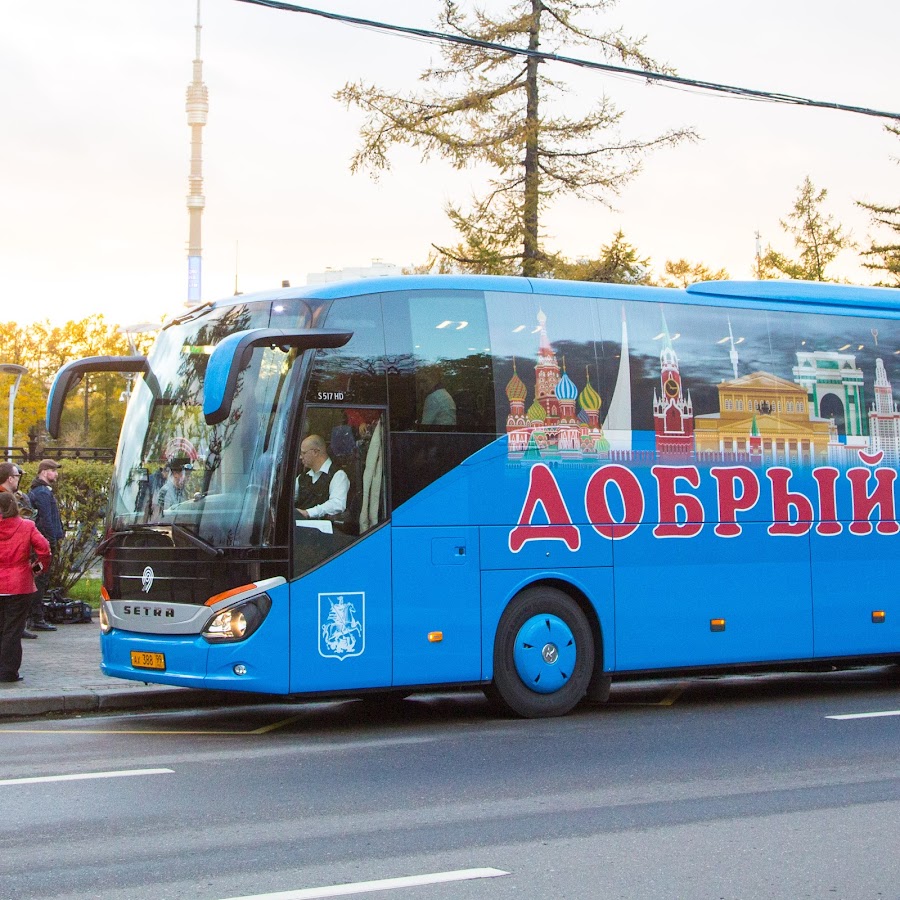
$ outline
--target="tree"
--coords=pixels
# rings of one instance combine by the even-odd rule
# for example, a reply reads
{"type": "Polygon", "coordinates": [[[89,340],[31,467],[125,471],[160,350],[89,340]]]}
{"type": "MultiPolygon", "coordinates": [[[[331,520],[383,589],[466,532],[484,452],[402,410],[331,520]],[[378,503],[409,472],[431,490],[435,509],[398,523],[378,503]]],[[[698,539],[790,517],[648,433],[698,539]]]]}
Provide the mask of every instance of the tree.
{"type": "Polygon", "coordinates": [[[55,488],[65,535],[59,545],[51,565],[50,580],[52,586],[62,588],[64,594],[85,574],[92,564],[95,550],[101,538],[113,466],[108,463],[66,460],[62,475],[55,488]]]}
{"type": "Polygon", "coordinates": [[[595,259],[581,259],[571,262],[560,258],[553,259],[553,267],[550,274],[559,279],[626,284],[651,284],[649,258],[641,258],[637,249],[625,239],[623,231],[619,228],[610,244],[601,247],[599,256],[595,259]]]}
{"type": "MultiPolygon", "coordinates": [[[[366,112],[361,145],[351,163],[352,172],[367,168],[374,173],[389,168],[388,151],[394,144],[408,144],[421,150],[423,158],[441,157],[458,169],[481,164],[493,171],[487,195],[475,198],[468,212],[450,202],[446,211],[463,240],[453,248],[434,247],[456,270],[534,276],[547,273],[554,263],[542,244],[541,213],[552,197],[567,194],[604,203],[638,172],[645,152],[694,137],[692,130],[671,130],[647,139],[624,139],[617,132],[623,115],[607,96],[579,118],[550,112],[556,99],[566,92],[563,83],[543,74],[547,64],[531,56],[527,58],[480,46],[443,44],[442,51],[446,66],[426,69],[419,80],[436,86],[406,97],[358,82],[346,84],[335,97],[366,112]]],[[[663,72],[663,68],[644,53],[642,40],[633,40],[617,30],[595,32],[580,20],[613,7],[616,0],[515,0],[506,15],[495,18],[479,8],[466,17],[455,0],[444,0],[439,22],[444,31],[475,40],[536,50],[568,44],[590,45],[604,58],[663,72]]]]}
{"type": "Polygon", "coordinates": [[[817,190],[808,175],[798,189],[798,195],[793,207],[786,220],[779,220],[782,229],[793,236],[794,244],[800,253],[797,259],[791,259],[769,246],[759,260],[758,271],[761,278],[776,278],[784,276],[794,279],[813,281],[834,281],[826,276],[826,268],[842,251],[856,246],[849,236],[844,234],[841,226],[834,224],[833,217],[822,212],[821,207],[827,195],[827,189],[817,190]]]}
{"type": "MultiPolygon", "coordinates": [[[[861,201],[856,204],[869,212],[874,226],[880,229],[887,229],[889,235],[886,240],[871,239],[868,249],[862,251],[864,267],[872,271],[884,273],[883,278],[877,284],[881,286],[900,287],[900,203],[892,206],[866,203],[861,201]]],[[[885,125],[886,130],[900,138],[900,125],[885,125]]],[[[900,162],[899,158],[894,162],[900,162]]]]}
{"type": "MultiPolygon", "coordinates": [[[[0,325],[0,361],[27,366],[28,372],[21,380],[15,403],[14,446],[26,446],[31,430],[40,431],[44,421],[47,395],[52,381],[60,367],[72,359],[95,355],[130,355],[129,343],[118,327],[107,323],[100,314],[54,326],[47,322],[24,326],[11,322],[0,325]]],[[[111,373],[87,376],[68,400],[62,421],[61,446],[112,447],[116,444],[125,406],[118,401],[127,381],[122,375],[111,373]]],[[[146,352],[153,335],[141,334],[135,336],[139,352],[146,352]]],[[[5,435],[8,415],[6,404],[0,404],[0,421],[5,435]]],[[[0,397],[6,394],[8,375],[0,380],[0,397]]]]}
{"type": "Polygon", "coordinates": [[[706,281],[713,281],[728,280],[730,276],[724,268],[712,272],[704,263],[692,263],[683,258],[678,260],[667,260],[664,267],[664,273],[659,282],[663,287],[686,288],[691,284],[706,281]]]}

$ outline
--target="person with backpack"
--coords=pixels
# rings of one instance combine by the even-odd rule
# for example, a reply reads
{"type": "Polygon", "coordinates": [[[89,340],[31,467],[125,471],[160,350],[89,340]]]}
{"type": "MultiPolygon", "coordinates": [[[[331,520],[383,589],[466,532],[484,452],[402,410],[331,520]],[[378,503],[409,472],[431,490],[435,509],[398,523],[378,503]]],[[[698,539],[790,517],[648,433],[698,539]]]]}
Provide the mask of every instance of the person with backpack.
{"type": "MultiPolygon", "coordinates": [[[[36,477],[32,481],[28,497],[37,514],[36,524],[38,529],[50,545],[51,554],[57,556],[58,546],[64,535],[58,503],[52,489],[58,478],[61,464],[52,459],[44,459],[39,463],[36,477]]],[[[57,631],[56,627],[45,620],[43,602],[50,580],[50,569],[46,567],[36,578],[36,592],[27,629],[34,631],[57,631]]]]}

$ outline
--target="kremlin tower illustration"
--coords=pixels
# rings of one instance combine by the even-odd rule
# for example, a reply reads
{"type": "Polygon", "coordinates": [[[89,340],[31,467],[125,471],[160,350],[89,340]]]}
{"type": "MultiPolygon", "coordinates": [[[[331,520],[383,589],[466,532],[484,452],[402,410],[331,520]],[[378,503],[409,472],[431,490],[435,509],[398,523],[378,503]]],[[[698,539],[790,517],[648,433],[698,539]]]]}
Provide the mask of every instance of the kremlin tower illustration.
{"type": "Polygon", "coordinates": [[[689,391],[685,399],[677,358],[664,316],[663,319],[664,346],[660,354],[660,394],[654,389],[653,407],[657,457],[661,458],[670,457],[689,458],[694,456],[694,435],[693,408],[689,391]]]}

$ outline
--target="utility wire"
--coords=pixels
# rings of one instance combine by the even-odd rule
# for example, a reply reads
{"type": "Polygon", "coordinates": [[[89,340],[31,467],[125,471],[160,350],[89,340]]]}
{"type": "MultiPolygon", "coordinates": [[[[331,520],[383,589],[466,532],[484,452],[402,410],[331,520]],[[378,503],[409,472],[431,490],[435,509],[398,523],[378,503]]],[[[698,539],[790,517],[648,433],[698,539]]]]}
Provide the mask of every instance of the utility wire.
{"type": "Polygon", "coordinates": [[[310,8],[276,0],[240,0],[238,1],[285,11],[306,14],[344,23],[436,41],[460,44],[508,54],[609,72],[665,85],[682,85],[710,92],[723,93],[748,99],[801,106],[829,109],[900,121],[900,113],[879,110],[827,101],[821,101],[788,94],[765,91],[687,78],[675,75],[625,67],[507,45],[419,28],[403,26],[310,8]]]}

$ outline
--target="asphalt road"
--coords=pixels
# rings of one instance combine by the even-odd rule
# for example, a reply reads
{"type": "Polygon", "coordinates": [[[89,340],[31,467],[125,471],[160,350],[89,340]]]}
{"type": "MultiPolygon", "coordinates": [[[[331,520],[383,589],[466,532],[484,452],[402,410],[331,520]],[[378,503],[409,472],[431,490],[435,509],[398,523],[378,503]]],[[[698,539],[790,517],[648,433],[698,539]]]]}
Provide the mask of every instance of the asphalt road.
{"type": "Polygon", "coordinates": [[[461,900],[467,898],[894,898],[900,896],[896,842],[900,829],[900,679],[893,669],[871,669],[823,676],[775,676],[614,686],[610,704],[554,720],[527,721],[499,718],[480,695],[430,695],[385,706],[357,701],[1,723],[0,739],[0,898],[190,899],[217,900],[284,893],[278,900],[366,893],[387,900],[461,900]]]}

